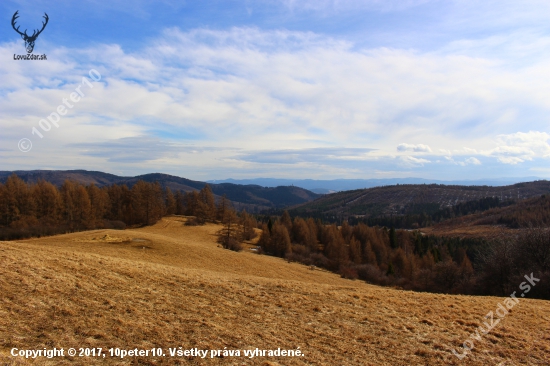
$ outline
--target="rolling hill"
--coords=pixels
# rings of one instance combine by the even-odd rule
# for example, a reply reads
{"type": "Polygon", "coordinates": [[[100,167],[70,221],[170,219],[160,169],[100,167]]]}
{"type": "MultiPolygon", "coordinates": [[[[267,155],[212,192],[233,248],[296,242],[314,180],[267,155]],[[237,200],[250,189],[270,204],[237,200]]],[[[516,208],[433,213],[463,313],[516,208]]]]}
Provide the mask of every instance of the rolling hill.
{"type": "MultiPolygon", "coordinates": [[[[125,184],[130,187],[140,180],[148,182],[158,182],[164,187],[168,187],[173,191],[180,191],[187,192],[201,190],[207,183],[165,174],[155,173],[132,177],[123,177],[101,172],[81,170],[57,171],[37,170],[33,171],[0,171],[0,182],[4,182],[13,172],[27,183],[34,183],[41,179],[59,186],[66,180],[72,180],[86,185],[93,184],[100,186],[116,184],[125,184]]],[[[307,202],[319,197],[319,195],[299,187],[291,186],[269,187],[263,187],[256,185],[242,185],[227,183],[220,184],[209,184],[214,194],[219,197],[225,194],[229,200],[233,202],[237,209],[245,208],[249,213],[267,209],[280,208],[307,202]]]]}
{"type": "Polygon", "coordinates": [[[128,365],[132,364],[165,365],[185,364],[204,365],[438,365],[522,364],[545,365],[550,357],[550,302],[523,298],[492,331],[480,335],[471,354],[461,360],[453,354],[484,323],[486,314],[496,309],[502,298],[443,295],[409,292],[343,279],[334,274],[276,258],[245,252],[236,253],[222,249],[216,244],[214,234],[220,227],[212,224],[196,227],[184,226],[185,217],[168,217],[151,227],[123,231],[101,230],[13,242],[0,242],[0,360],[2,364],[19,365],[34,361],[10,356],[11,349],[91,348],[141,349],[162,348],[167,357],[67,357],[35,360],[34,364],[77,365],[104,364],[128,365]],[[226,357],[202,358],[195,356],[169,357],[169,347],[186,349],[253,350],[300,349],[304,356],[226,357]]]}
{"type": "Polygon", "coordinates": [[[550,182],[543,180],[496,187],[488,186],[452,186],[432,184],[428,185],[400,185],[388,186],[342,192],[325,195],[312,201],[301,204],[291,208],[289,212],[294,215],[305,216],[344,217],[378,217],[425,213],[430,214],[447,207],[451,207],[459,203],[477,200],[488,197],[498,197],[501,201],[512,200],[519,200],[550,193],[550,182]]]}
{"type": "Polygon", "coordinates": [[[371,188],[375,187],[401,184],[430,184],[457,185],[470,186],[474,185],[479,186],[503,186],[523,182],[538,180],[541,178],[533,177],[508,177],[489,179],[465,180],[445,180],[429,179],[409,177],[409,178],[366,179],[338,179],[328,180],[306,179],[285,179],[269,178],[235,179],[213,180],[208,183],[230,183],[246,185],[251,184],[268,187],[285,186],[293,185],[299,187],[318,193],[326,194],[335,192],[371,188]]]}

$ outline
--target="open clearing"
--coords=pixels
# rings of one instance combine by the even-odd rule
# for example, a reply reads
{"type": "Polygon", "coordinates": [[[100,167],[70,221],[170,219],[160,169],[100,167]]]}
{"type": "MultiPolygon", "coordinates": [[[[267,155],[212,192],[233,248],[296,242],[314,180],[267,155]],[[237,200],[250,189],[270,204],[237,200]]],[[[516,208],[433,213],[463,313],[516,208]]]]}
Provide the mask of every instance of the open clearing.
{"type": "Polygon", "coordinates": [[[13,242],[0,242],[0,363],[5,364],[60,364],[239,365],[433,365],[465,364],[480,365],[548,365],[550,361],[550,302],[537,300],[521,300],[496,328],[474,342],[473,352],[461,361],[452,354],[485,320],[484,315],[496,309],[503,298],[442,295],[404,291],[374,286],[358,281],[345,280],[334,274],[247,251],[236,253],[218,247],[214,233],[221,227],[211,224],[200,227],[185,227],[183,217],[167,217],[154,226],[135,230],[100,230],[13,242]],[[75,357],[27,360],[10,356],[11,348],[27,349],[96,347],[129,349],[174,348],[181,347],[185,349],[294,349],[300,348],[304,357],[233,357],[206,359],[198,357],[129,357],[124,359],[75,357]]]}

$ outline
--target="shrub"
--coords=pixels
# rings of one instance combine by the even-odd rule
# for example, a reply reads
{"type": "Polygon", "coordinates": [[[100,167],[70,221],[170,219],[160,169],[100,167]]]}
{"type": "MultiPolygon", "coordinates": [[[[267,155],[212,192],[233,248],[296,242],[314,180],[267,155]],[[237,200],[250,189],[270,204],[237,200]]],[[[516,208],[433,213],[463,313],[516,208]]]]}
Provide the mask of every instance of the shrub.
{"type": "Polygon", "coordinates": [[[204,224],[204,222],[199,222],[201,221],[196,219],[198,218],[194,217],[191,217],[190,219],[189,217],[185,223],[185,226],[196,226],[204,224]]]}
{"type": "Polygon", "coordinates": [[[329,264],[329,261],[323,254],[319,253],[314,253],[310,255],[311,264],[315,265],[315,266],[323,268],[327,268],[329,264]]]}
{"type": "Polygon", "coordinates": [[[384,280],[385,276],[379,268],[371,264],[366,264],[355,267],[358,275],[358,278],[364,281],[375,284],[381,284],[384,280]]]}
{"type": "Polygon", "coordinates": [[[230,236],[229,237],[225,236],[220,236],[218,239],[218,243],[222,244],[223,248],[238,252],[242,251],[243,248],[241,243],[239,242],[234,238],[230,236]]]}
{"type": "Polygon", "coordinates": [[[116,220],[113,221],[109,220],[104,220],[104,224],[103,227],[107,229],[122,230],[126,229],[126,225],[124,222],[116,220]]]}
{"type": "Polygon", "coordinates": [[[342,278],[355,280],[356,279],[358,278],[358,274],[356,270],[354,268],[348,267],[344,267],[339,270],[339,273],[342,278]]]}

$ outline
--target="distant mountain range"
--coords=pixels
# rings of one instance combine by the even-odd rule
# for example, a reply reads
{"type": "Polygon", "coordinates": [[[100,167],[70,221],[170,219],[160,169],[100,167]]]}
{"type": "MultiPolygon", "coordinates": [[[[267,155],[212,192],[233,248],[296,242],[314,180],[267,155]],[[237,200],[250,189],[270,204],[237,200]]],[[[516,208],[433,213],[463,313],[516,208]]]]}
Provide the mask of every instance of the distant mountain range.
{"type": "Polygon", "coordinates": [[[212,180],[207,182],[217,184],[221,183],[244,184],[244,185],[251,184],[267,187],[286,186],[295,186],[303,188],[319,194],[324,194],[336,192],[402,184],[438,184],[451,185],[474,186],[504,186],[522,182],[527,182],[541,179],[537,177],[525,177],[511,178],[501,178],[470,180],[454,180],[448,181],[431,179],[415,178],[368,179],[337,179],[333,180],[293,179],[260,178],[250,179],[238,179],[212,180]]]}
{"type": "Polygon", "coordinates": [[[97,171],[75,170],[62,171],[48,170],[35,170],[31,171],[0,171],[0,182],[4,182],[13,173],[30,184],[42,179],[60,187],[66,179],[87,185],[94,184],[100,187],[115,184],[133,186],[137,181],[158,182],[164,187],[168,187],[174,192],[179,191],[188,192],[200,190],[208,183],[216,197],[224,195],[231,200],[237,209],[245,209],[250,212],[259,212],[263,210],[289,208],[293,214],[307,216],[346,216],[369,217],[413,214],[421,211],[429,213],[445,207],[450,207],[459,203],[487,197],[498,197],[502,200],[529,198],[550,192],[550,182],[531,177],[521,178],[504,178],[488,180],[442,181],[417,178],[377,179],[299,180],[262,178],[245,180],[229,180],[202,182],[160,173],[147,174],[133,177],[120,176],[97,171]],[[510,185],[510,181],[530,181],[532,182],[510,185]],[[322,195],[316,193],[330,193],[334,191],[341,192],[322,195]]]}
{"type": "MultiPolygon", "coordinates": [[[[155,173],[142,175],[134,177],[124,177],[97,171],[75,170],[62,171],[48,170],[34,170],[32,171],[0,171],[0,182],[4,183],[10,175],[15,174],[28,183],[34,183],[41,179],[49,182],[57,186],[61,186],[65,180],[75,181],[85,185],[94,184],[100,187],[115,184],[125,184],[130,187],[140,180],[148,182],[158,182],[164,187],[168,187],[174,192],[178,191],[189,192],[202,189],[207,183],[165,174],[155,173]]],[[[257,185],[244,185],[228,183],[209,183],[214,195],[219,197],[225,194],[228,199],[232,201],[236,209],[245,209],[250,212],[256,212],[267,209],[280,208],[304,203],[319,197],[319,195],[305,189],[295,186],[265,187],[257,185]]]]}

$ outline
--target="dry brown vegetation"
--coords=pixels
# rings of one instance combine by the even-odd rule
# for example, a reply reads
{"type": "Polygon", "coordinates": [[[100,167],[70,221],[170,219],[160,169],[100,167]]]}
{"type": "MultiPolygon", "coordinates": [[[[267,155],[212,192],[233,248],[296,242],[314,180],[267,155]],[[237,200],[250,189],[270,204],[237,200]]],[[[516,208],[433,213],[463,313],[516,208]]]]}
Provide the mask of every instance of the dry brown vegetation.
{"type": "Polygon", "coordinates": [[[170,347],[209,349],[295,349],[299,346],[306,356],[297,358],[276,357],[266,358],[153,358],[102,359],[70,357],[50,360],[40,359],[33,364],[98,364],[297,365],[379,365],[518,364],[547,365],[550,358],[550,305],[548,301],[522,299],[496,328],[476,342],[473,353],[461,361],[452,354],[484,320],[486,313],[494,311],[503,298],[441,295],[378,287],[361,282],[342,279],[337,275],[274,257],[254,254],[247,250],[239,253],[222,249],[215,241],[220,225],[184,226],[184,217],[166,217],[151,227],[125,231],[100,230],[12,242],[0,242],[0,363],[25,364],[24,360],[12,358],[9,353],[12,348],[33,349],[59,347],[146,348],[161,347],[166,350],[170,347]]]}
{"type": "Polygon", "coordinates": [[[474,238],[482,238],[490,240],[499,238],[514,237],[518,235],[520,231],[516,229],[512,229],[508,228],[504,225],[472,225],[471,222],[464,221],[459,223],[457,219],[452,226],[450,225],[440,224],[420,229],[421,232],[427,235],[435,235],[445,237],[474,238]]]}
{"type": "Polygon", "coordinates": [[[523,229],[531,227],[541,227],[545,228],[550,226],[550,199],[546,194],[542,196],[528,199],[517,202],[516,204],[505,207],[495,208],[481,212],[447,220],[437,224],[431,227],[423,228],[423,232],[436,235],[449,236],[472,237],[483,237],[488,238],[503,237],[517,235],[523,229]]]}

